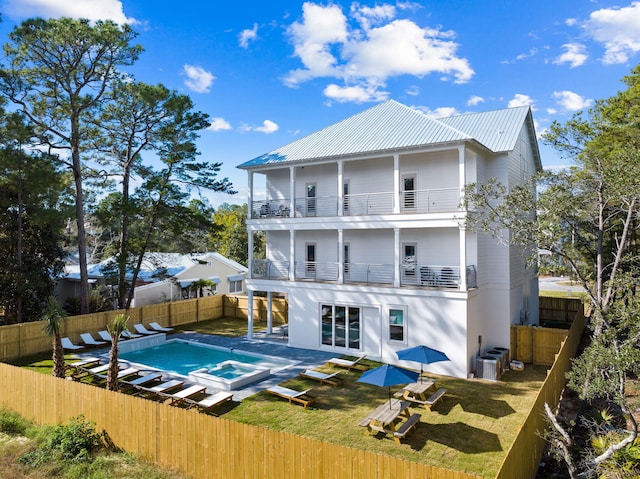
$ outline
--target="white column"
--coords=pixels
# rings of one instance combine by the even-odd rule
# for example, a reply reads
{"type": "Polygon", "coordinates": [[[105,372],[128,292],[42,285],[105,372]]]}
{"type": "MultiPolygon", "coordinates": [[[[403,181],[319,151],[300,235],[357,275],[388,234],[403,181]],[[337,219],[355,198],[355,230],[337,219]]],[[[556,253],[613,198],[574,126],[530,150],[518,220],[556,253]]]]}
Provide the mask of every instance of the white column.
{"type": "Polygon", "coordinates": [[[289,280],[294,282],[295,278],[295,230],[290,230],[290,240],[289,263],[290,261],[289,270],[289,280]]]}
{"type": "Polygon", "coordinates": [[[338,284],[344,284],[344,246],[343,229],[339,227],[338,232],[338,284]]]}
{"type": "Polygon", "coordinates": [[[252,219],[253,215],[253,210],[252,206],[253,200],[253,172],[249,170],[248,175],[248,213],[247,217],[248,219],[252,219]]]}
{"type": "Polygon", "coordinates": [[[399,159],[399,155],[395,154],[393,158],[393,186],[394,190],[393,199],[393,210],[394,214],[400,214],[400,176],[399,159]]]}
{"type": "Polygon", "coordinates": [[[289,170],[290,178],[290,190],[289,194],[290,200],[290,204],[289,215],[291,218],[295,217],[295,167],[290,166],[289,170]]]}
{"type": "Polygon", "coordinates": [[[248,290],[247,295],[248,293],[248,329],[247,338],[249,339],[253,339],[253,290],[248,290]]]}
{"type": "Polygon", "coordinates": [[[343,161],[338,161],[337,165],[338,169],[337,178],[338,183],[337,187],[338,195],[338,216],[343,216],[344,212],[344,191],[343,168],[343,161]]]}
{"type": "Polygon", "coordinates": [[[400,287],[400,261],[401,255],[400,232],[400,228],[394,228],[394,283],[393,283],[396,288],[400,287]]]}
{"type": "Polygon", "coordinates": [[[268,302],[267,317],[267,334],[271,334],[272,332],[272,300],[272,292],[268,290],[267,295],[268,302]]]}
{"type": "Polygon", "coordinates": [[[253,249],[254,251],[253,242],[254,238],[253,237],[253,231],[249,230],[248,231],[248,260],[249,278],[253,278],[253,249]]]}
{"type": "MultiPolygon", "coordinates": [[[[467,291],[466,264],[466,229],[462,225],[459,230],[459,246],[460,256],[459,260],[460,268],[460,285],[459,287],[461,291],[467,291]]],[[[463,204],[466,181],[465,158],[465,147],[463,145],[458,148],[459,158],[459,174],[460,196],[460,204],[463,204]]]]}

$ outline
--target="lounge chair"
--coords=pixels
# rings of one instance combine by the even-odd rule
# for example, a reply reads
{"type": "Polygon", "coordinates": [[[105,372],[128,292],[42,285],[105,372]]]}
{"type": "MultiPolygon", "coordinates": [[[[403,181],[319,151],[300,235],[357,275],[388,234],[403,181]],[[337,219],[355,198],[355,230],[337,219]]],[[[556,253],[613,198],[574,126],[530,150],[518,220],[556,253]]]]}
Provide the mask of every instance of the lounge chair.
{"type": "Polygon", "coordinates": [[[328,360],[326,364],[333,365],[345,368],[349,370],[354,369],[366,370],[370,367],[359,362],[367,356],[365,355],[360,355],[357,359],[353,360],[348,360],[340,358],[333,358],[328,360]]]}
{"type": "Polygon", "coordinates": [[[73,344],[71,340],[67,337],[62,337],[64,338],[61,338],[62,345],[64,350],[82,350],[86,348],[83,346],[73,344]]]}
{"type": "Polygon", "coordinates": [[[81,368],[85,368],[96,367],[101,362],[100,358],[94,357],[85,357],[78,360],[74,362],[65,364],[65,371],[71,371],[72,378],[75,374],[79,373],[81,368]]]}
{"type": "Polygon", "coordinates": [[[334,388],[344,383],[342,377],[338,377],[339,371],[331,374],[327,374],[322,372],[311,369],[307,369],[300,373],[300,377],[312,379],[319,381],[323,384],[327,384],[332,385],[334,388]]]}
{"type": "Polygon", "coordinates": [[[141,394],[146,395],[150,394],[158,397],[165,397],[168,392],[172,390],[182,386],[185,382],[183,380],[172,380],[166,381],[150,388],[139,386],[136,387],[141,394]]]}
{"type": "MultiPolygon", "coordinates": [[[[140,370],[136,368],[132,367],[128,367],[119,371],[117,375],[117,379],[120,379],[139,374],[140,370]]],[[[94,375],[95,376],[100,379],[106,380],[107,378],[108,366],[106,371],[94,375]]]]}
{"type": "Polygon", "coordinates": [[[121,379],[121,384],[125,387],[132,387],[141,386],[145,387],[149,384],[162,378],[163,374],[158,372],[154,372],[144,375],[142,375],[134,379],[130,380],[125,379],[121,379]]]}
{"type": "Polygon", "coordinates": [[[159,324],[160,323],[155,322],[151,322],[149,325],[152,330],[159,332],[170,333],[175,331],[174,328],[164,327],[159,324]]]}
{"type": "Polygon", "coordinates": [[[112,342],[112,338],[110,333],[106,330],[100,330],[102,331],[98,331],[97,334],[101,340],[111,343],[112,342]]]}
{"type": "Polygon", "coordinates": [[[146,328],[143,324],[139,323],[138,324],[134,324],[133,327],[137,333],[141,334],[142,335],[149,335],[158,334],[158,332],[156,331],[151,331],[147,329],[146,328]]]}
{"type": "Polygon", "coordinates": [[[290,403],[295,402],[301,404],[306,409],[308,405],[315,402],[316,398],[308,394],[311,389],[309,389],[302,391],[298,391],[288,388],[280,386],[274,386],[265,390],[270,393],[287,399],[290,403]]]}
{"type": "Polygon", "coordinates": [[[168,394],[166,403],[176,405],[182,404],[185,400],[201,394],[206,391],[206,387],[199,385],[193,385],[174,393],[168,394]]]}
{"type": "Polygon", "coordinates": [[[90,333],[82,333],[81,332],[80,337],[84,345],[89,346],[95,347],[104,346],[108,344],[107,342],[103,341],[96,341],[90,333]]]}
{"type": "Polygon", "coordinates": [[[227,402],[232,400],[234,394],[227,392],[222,391],[206,397],[199,401],[197,401],[190,399],[186,399],[185,402],[189,405],[188,408],[196,407],[203,412],[207,412],[227,402]]]}
{"type": "Polygon", "coordinates": [[[127,330],[126,330],[122,332],[121,337],[123,337],[126,339],[131,339],[138,338],[142,337],[142,335],[133,333],[127,330]]]}

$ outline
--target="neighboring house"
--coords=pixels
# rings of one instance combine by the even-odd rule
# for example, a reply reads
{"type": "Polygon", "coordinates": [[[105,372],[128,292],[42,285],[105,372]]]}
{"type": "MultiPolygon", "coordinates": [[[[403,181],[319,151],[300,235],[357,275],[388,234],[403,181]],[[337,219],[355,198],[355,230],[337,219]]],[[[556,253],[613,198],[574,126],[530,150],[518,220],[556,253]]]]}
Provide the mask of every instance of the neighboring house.
{"type": "MultiPolygon", "coordinates": [[[[256,291],[289,295],[289,345],[352,355],[364,354],[388,362],[398,362],[396,351],[420,344],[443,350],[452,361],[432,364],[427,370],[463,378],[475,371],[477,355],[492,347],[509,348],[511,324],[538,324],[538,288],[536,268],[528,268],[520,248],[502,244],[482,233],[467,231],[464,226],[465,213],[460,208],[465,183],[482,182],[494,177],[508,186],[520,183],[542,169],[530,108],[523,107],[457,116],[436,120],[395,101],[388,101],[238,166],[248,171],[250,216],[247,221],[251,273],[246,285],[250,299],[256,291]],[[251,254],[254,233],[267,233],[266,260],[254,260],[251,254]],[[255,197],[258,173],[266,178],[266,198],[255,197]]],[[[249,336],[253,335],[251,319],[249,336]]]]}
{"type": "MultiPolygon", "coordinates": [[[[194,254],[164,253],[146,253],[134,292],[132,307],[195,297],[200,293],[189,286],[200,279],[212,281],[213,286],[203,289],[203,295],[222,294],[241,294],[245,292],[245,281],[248,271],[246,267],[217,253],[210,252],[194,254]]],[[[57,298],[64,303],[67,297],[79,294],[79,272],[76,267],[68,266],[66,274],[58,283],[57,298]]],[[[109,259],[95,265],[90,265],[88,269],[91,283],[97,286],[105,286],[103,268],[113,260],[109,259]]]]}

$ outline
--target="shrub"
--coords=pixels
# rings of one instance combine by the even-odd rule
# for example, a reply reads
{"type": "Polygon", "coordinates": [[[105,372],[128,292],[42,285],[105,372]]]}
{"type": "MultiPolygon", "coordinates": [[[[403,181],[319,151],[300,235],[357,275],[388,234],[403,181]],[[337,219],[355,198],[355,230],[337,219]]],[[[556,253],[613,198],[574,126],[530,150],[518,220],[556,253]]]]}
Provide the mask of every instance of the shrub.
{"type": "Polygon", "coordinates": [[[29,422],[18,414],[3,408],[0,411],[0,432],[13,436],[20,435],[24,435],[30,426],[29,422]]]}

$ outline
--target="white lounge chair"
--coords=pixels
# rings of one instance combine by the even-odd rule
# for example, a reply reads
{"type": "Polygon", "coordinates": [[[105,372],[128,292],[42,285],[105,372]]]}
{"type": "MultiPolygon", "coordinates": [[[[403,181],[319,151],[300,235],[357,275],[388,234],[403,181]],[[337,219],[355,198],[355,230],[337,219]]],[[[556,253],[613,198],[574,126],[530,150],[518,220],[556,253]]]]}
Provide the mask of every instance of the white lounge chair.
{"type": "Polygon", "coordinates": [[[338,366],[351,370],[352,369],[359,369],[364,370],[368,369],[368,366],[360,363],[367,355],[360,355],[357,359],[353,360],[348,360],[340,358],[333,358],[328,360],[327,364],[338,366]]]}
{"type": "Polygon", "coordinates": [[[174,393],[168,394],[167,403],[175,405],[185,402],[185,400],[201,394],[206,391],[206,387],[199,385],[193,385],[174,393]]]}
{"type": "Polygon", "coordinates": [[[163,373],[153,372],[155,373],[150,373],[131,380],[123,379],[121,381],[124,385],[133,387],[138,386],[145,386],[154,381],[162,379],[163,373]]]}
{"type": "Polygon", "coordinates": [[[327,374],[322,372],[311,369],[307,369],[300,373],[300,377],[307,378],[316,380],[324,384],[329,384],[335,387],[339,385],[343,384],[343,378],[339,377],[340,371],[331,374],[327,374]]]}
{"type": "Polygon", "coordinates": [[[98,331],[97,334],[101,340],[109,342],[112,342],[112,338],[110,333],[106,330],[100,330],[102,331],[98,331]]]}
{"type": "Polygon", "coordinates": [[[138,338],[142,337],[142,335],[133,333],[127,330],[126,330],[122,332],[121,337],[123,337],[126,339],[131,339],[138,338]]]}
{"type": "Polygon", "coordinates": [[[85,347],[78,345],[73,344],[71,340],[67,337],[62,337],[64,338],[61,338],[62,345],[64,350],[81,350],[85,349],[85,347]]]}
{"type": "Polygon", "coordinates": [[[265,390],[270,393],[281,397],[287,399],[290,403],[295,402],[301,404],[306,409],[308,405],[315,402],[315,397],[308,394],[311,389],[309,389],[302,391],[298,391],[288,388],[277,385],[265,390]]]}
{"type": "Polygon", "coordinates": [[[160,323],[154,322],[150,322],[149,326],[155,331],[169,333],[175,331],[174,328],[164,327],[159,324],[160,323]]]}
{"type": "Polygon", "coordinates": [[[108,343],[104,341],[96,341],[90,333],[82,333],[81,332],[80,337],[83,343],[87,346],[95,346],[93,347],[104,346],[108,344],[108,343]]]}
{"type": "Polygon", "coordinates": [[[190,399],[186,399],[185,402],[189,404],[189,408],[197,407],[201,412],[207,412],[227,402],[232,400],[234,394],[227,392],[222,391],[208,396],[199,401],[197,401],[190,399]]]}
{"type": "Polygon", "coordinates": [[[142,335],[149,335],[158,334],[158,332],[156,331],[151,331],[147,329],[146,328],[143,324],[139,323],[138,324],[134,324],[133,327],[137,333],[141,334],[142,335]]]}

